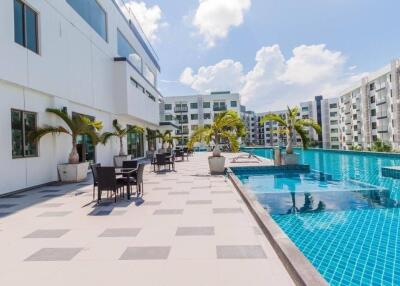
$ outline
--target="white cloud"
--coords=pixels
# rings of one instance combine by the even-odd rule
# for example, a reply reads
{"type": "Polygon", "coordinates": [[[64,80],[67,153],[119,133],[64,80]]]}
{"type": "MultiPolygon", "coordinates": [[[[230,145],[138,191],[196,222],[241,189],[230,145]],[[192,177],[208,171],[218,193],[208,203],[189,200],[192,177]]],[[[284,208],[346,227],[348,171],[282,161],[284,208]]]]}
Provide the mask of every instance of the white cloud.
{"type": "Polygon", "coordinates": [[[265,111],[283,109],[288,105],[295,105],[302,101],[310,100],[315,96],[321,94],[327,97],[338,96],[340,91],[349,85],[359,80],[364,74],[349,74],[346,65],[346,59],[342,53],[327,49],[325,45],[303,45],[293,49],[293,54],[289,59],[285,59],[278,44],[267,47],[262,47],[256,54],[254,67],[246,73],[241,63],[230,60],[224,60],[214,65],[199,68],[196,74],[191,68],[186,68],[180,77],[180,82],[199,92],[206,92],[218,90],[229,90],[241,93],[243,102],[251,109],[258,111],[265,111]]]}
{"type": "Polygon", "coordinates": [[[157,5],[147,7],[146,3],[141,2],[132,1],[125,4],[133,11],[135,16],[142,28],[147,37],[151,42],[155,42],[158,38],[157,33],[159,32],[160,28],[167,25],[167,23],[162,21],[162,12],[161,8],[157,5]]]}
{"type": "Polygon", "coordinates": [[[186,85],[191,86],[194,90],[202,92],[207,92],[218,90],[236,90],[240,89],[243,83],[242,81],[243,67],[240,62],[235,62],[232,60],[223,60],[215,65],[206,67],[202,67],[198,70],[197,74],[193,74],[193,70],[190,68],[186,68],[182,73],[180,78],[180,82],[186,85]]]}
{"type": "Polygon", "coordinates": [[[208,47],[213,47],[217,39],[225,38],[228,34],[231,28],[240,26],[243,22],[244,18],[244,13],[251,7],[251,0],[199,0],[199,4],[194,17],[192,23],[198,30],[199,34],[203,36],[208,47]]]}

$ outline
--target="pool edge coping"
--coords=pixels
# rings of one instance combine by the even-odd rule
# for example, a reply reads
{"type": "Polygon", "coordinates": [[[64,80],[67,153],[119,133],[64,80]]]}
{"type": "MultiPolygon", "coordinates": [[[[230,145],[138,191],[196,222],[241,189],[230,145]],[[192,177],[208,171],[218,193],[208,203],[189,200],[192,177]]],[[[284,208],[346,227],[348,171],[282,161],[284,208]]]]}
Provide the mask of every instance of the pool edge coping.
{"type": "Polygon", "coordinates": [[[323,277],[286,234],[265,210],[257,200],[255,196],[248,191],[230,168],[227,168],[227,173],[228,177],[231,181],[253,216],[263,233],[271,244],[285,268],[296,285],[309,286],[317,286],[330,285],[323,277]]]}

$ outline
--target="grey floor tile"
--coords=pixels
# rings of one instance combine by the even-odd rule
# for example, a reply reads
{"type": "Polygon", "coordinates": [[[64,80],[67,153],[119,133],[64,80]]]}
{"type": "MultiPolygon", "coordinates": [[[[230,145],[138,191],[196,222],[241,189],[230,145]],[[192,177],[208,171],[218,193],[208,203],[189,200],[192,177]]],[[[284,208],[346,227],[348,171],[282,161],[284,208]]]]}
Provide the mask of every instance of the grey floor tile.
{"type": "Polygon", "coordinates": [[[183,213],[183,209],[157,209],[159,210],[155,210],[153,214],[156,215],[178,215],[183,213]]]}
{"type": "Polygon", "coordinates": [[[161,205],[162,202],[160,201],[144,201],[143,205],[146,206],[157,206],[161,205]]]}
{"type": "Polygon", "coordinates": [[[39,215],[39,217],[63,217],[71,213],[72,212],[66,211],[53,211],[55,212],[48,211],[50,212],[45,212],[39,215]]]}
{"type": "Polygon", "coordinates": [[[212,200],[189,200],[185,203],[188,205],[207,205],[212,204],[212,200]]]}
{"type": "Polygon", "coordinates": [[[183,191],[173,191],[175,192],[170,192],[167,194],[172,195],[189,195],[190,193],[191,192],[183,191]]]}
{"type": "Polygon", "coordinates": [[[240,208],[214,208],[213,211],[214,214],[228,214],[243,213],[243,210],[240,208]]]}
{"type": "Polygon", "coordinates": [[[176,232],[176,236],[211,236],[215,234],[214,227],[178,227],[177,231],[176,232]]]}
{"type": "Polygon", "coordinates": [[[125,251],[120,258],[120,260],[164,260],[168,258],[171,248],[172,247],[164,246],[154,246],[150,247],[128,247],[125,251]]]}
{"type": "Polygon", "coordinates": [[[74,258],[82,249],[83,248],[43,248],[38,251],[30,256],[24,261],[68,261],[74,258]]]}
{"type": "Polygon", "coordinates": [[[64,235],[70,230],[67,229],[41,229],[37,230],[24,237],[25,238],[59,238],[64,235]]]}
{"type": "Polygon", "coordinates": [[[253,228],[255,234],[258,235],[262,235],[263,234],[259,227],[255,226],[253,228]]]}
{"type": "Polygon", "coordinates": [[[43,208],[54,208],[59,207],[63,205],[63,203],[44,203],[46,204],[41,204],[36,207],[43,208]]]}
{"type": "Polygon", "coordinates": [[[266,255],[263,249],[260,245],[229,245],[225,246],[216,246],[217,254],[217,258],[220,259],[255,259],[266,258],[266,255]]]}
{"type": "Polygon", "coordinates": [[[98,236],[100,237],[136,237],[140,231],[142,229],[138,228],[109,228],[111,229],[106,229],[103,233],[98,236]]]}
{"type": "Polygon", "coordinates": [[[0,209],[4,209],[11,208],[17,206],[17,204],[0,204],[0,209]]]}
{"type": "Polygon", "coordinates": [[[43,190],[39,192],[41,193],[56,193],[62,191],[61,189],[47,189],[49,190],[43,190]]]}

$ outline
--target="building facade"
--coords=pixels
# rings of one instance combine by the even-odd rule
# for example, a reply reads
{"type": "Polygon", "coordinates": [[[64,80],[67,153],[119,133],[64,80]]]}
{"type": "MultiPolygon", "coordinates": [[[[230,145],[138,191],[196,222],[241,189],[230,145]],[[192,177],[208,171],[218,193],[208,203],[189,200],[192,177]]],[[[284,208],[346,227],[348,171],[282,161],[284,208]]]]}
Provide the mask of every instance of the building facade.
{"type": "MultiPolygon", "coordinates": [[[[2,99],[0,117],[1,142],[0,159],[0,194],[44,184],[58,179],[56,164],[67,162],[71,146],[71,138],[66,135],[46,136],[37,144],[33,144],[26,139],[29,131],[43,125],[58,125],[62,122],[46,112],[47,108],[61,108],[70,115],[83,115],[103,122],[103,131],[111,131],[114,118],[123,125],[137,125],[153,129],[158,128],[160,120],[159,106],[162,96],[157,89],[157,79],[160,68],[157,56],[149,44],[131,12],[121,0],[73,0],[57,1],[35,0],[10,0],[0,2],[0,17],[2,21],[0,28],[0,92],[2,99]]],[[[104,146],[93,146],[88,138],[81,136],[78,143],[86,146],[85,159],[108,165],[112,164],[113,156],[118,154],[118,145],[116,141],[104,146]]],[[[144,135],[130,134],[124,143],[127,152],[136,157],[143,156],[148,146],[144,135]]]]}
{"type": "Polygon", "coordinates": [[[322,140],[322,147],[326,149],[340,149],[340,142],[341,132],[340,123],[339,102],[339,98],[330,98],[322,100],[321,114],[322,140]]]}
{"type": "Polygon", "coordinates": [[[241,114],[240,95],[236,93],[224,92],[213,92],[209,94],[184,96],[165,97],[160,107],[161,119],[166,122],[177,122],[179,127],[175,132],[175,136],[179,137],[178,142],[179,146],[187,143],[192,133],[200,126],[204,126],[211,125],[215,116],[220,113],[227,110],[233,110],[240,114],[241,114]]]}
{"type": "Polygon", "coordinates": [[[340,95],[339,103],[340,125],[341,132],[340,141],[340,145],[342,149],[349,149],[358,146],[365,149],[370,147],[375,142],[380,140],[391,145],[396,149],[399,149],[400,135],[400,111],[399,82],[400,60],[393,60],[391,63],[380,70],[362,79],[360,83],[349,88],[340,95]]]}

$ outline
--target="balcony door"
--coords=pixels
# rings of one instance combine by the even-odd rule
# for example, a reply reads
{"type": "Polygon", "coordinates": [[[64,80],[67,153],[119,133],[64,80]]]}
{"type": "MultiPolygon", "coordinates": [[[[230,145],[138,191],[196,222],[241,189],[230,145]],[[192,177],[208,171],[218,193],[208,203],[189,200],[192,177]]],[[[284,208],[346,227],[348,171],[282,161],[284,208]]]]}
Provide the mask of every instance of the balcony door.
{"type": "MultiPolygon", "coordinates": [[[[86,135],[79,135],[77,138],[77,145],[79,156],[79,157],[80,162],[85,162],[87,161],[91,163],[95,163],[96,161],[96,156],[95,145],[94,145],[90,136],[86,135]]],[[[74,118],[78,116],[85,117],[93,121],[95,120],[95,117],[87,115],[74,112],[73,111],[72,116],[74,118]]]]}

